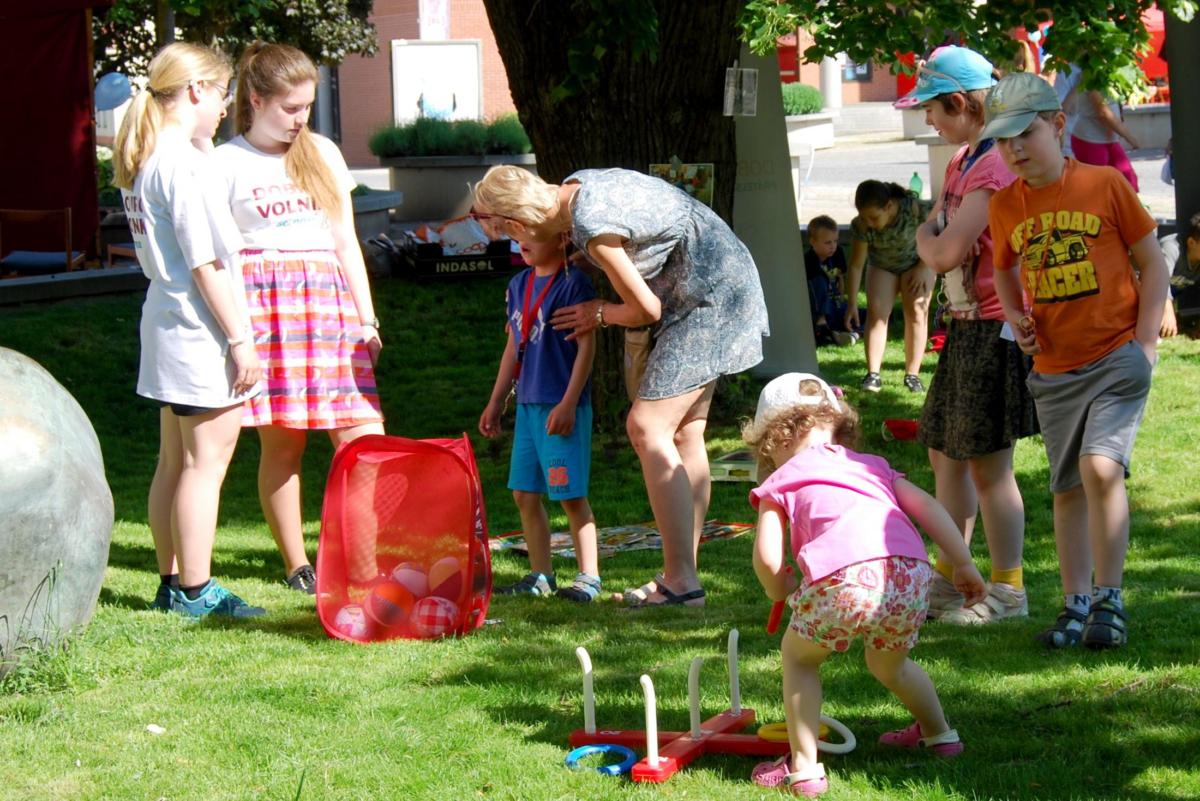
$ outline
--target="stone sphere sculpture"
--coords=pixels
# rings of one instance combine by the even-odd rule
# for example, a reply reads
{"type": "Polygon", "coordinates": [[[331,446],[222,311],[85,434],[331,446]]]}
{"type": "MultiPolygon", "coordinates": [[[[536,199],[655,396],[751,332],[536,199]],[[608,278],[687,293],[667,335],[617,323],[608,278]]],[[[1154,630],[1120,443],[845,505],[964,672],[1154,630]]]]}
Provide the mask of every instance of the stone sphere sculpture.
{"type": "Polygon", "coordinates": [[[75,399],[38,363],[15,351],[0,347],[0,675],[26,654],[54,646],[90,620],[96,605],[107,561],[114,519],[113,499],[106,480],[99,442],[90,421],[75,399]]]}

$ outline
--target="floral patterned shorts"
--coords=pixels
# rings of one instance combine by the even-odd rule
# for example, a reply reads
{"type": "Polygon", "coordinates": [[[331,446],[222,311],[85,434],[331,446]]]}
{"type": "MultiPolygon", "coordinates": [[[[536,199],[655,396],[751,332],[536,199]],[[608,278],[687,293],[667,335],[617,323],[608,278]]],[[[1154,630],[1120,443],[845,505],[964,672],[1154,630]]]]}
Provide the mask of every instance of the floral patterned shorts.
{"type": "Polygon", "coordinates": [[[790,595],[789,602],[793,612],[789,627],[802,637],[834,651],[846,651],[854,639],[861,636],[868,648],[886,651],[910,649],[917,643],[919,628],[926,616],[928,586],[932,577],[932,570],[927,562],[909,557],[889,557],[852,564],[811,584],[805,583],[790,595]]]}

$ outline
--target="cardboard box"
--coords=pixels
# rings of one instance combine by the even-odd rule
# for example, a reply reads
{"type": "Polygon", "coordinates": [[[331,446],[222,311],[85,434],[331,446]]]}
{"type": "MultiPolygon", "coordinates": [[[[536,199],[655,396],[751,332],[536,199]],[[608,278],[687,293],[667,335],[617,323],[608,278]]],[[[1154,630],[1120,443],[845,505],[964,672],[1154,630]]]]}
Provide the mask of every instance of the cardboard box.
{"type": "Polygon", "coordinates": [[[490,242],[485,253],[444,256],[441,244],[421,243],[408,239],[402,247],[395,275],[423,279],[451,279],[490,276],[501,274],[509,275],[524,266],[519,258],[514,262],[509,240],[490,242]]]}

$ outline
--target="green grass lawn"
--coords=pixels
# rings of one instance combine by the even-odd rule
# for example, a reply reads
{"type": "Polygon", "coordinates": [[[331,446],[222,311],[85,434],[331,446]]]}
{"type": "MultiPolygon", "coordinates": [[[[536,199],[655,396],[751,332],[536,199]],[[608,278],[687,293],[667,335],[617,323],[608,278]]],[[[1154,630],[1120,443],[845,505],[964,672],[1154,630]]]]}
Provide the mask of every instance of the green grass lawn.
{"type": "MultiPolygon", "coordinates": [[[[0,682],[0,799],[463,799],[774,798],[748,781],[752,758],[705,756],[661,787],[564,769],[568,732],[582,725],[580,676],[573,648],[586,645],[595,667],[600,727],[642,728],[641,673],[654,677],[661,729],[687,728],[687,665],[703,655],[702,710],[706,718],[730,705],[722,654],[729,629],[741,630],[742,701],[765,722],[782,720],[778,640],[762,631],[768,608],[750,567],[751,537],[706,545],[700,563],[710,605],[702,610],[621,610],[607,603],[582,608],[556,599],[494,598],[489,614],[496,622],[461,640],[358,646],[328,639],[315,619],[312,600],[284,589],[281,565],[254,493],[257,438],[244,435],[225,485],[213,572],[236,591],[272,613],[252,623],[195,623],[145,610],[157,582],[144,502],[156,455],[156,409],[134,395],[140,298],[126,295],[0,310],[0,343],[37,359],[74,394],[95,424],[103,449],[117,517],[107,572],[94,621],[65,651],[29,660],[0,682]]],[[[878,734],[909,723],[903,707],[869,677],[858,646],[825,667],[825,710],[852,727],[861,742],[854,754],[828,757],[832,799],[1194,799],[1200,797],[1200,519],[1194,457],[1200,452],[1200,343],[1179,338],[1164,344],[1129,486],[1134,517],[1125,595],[1131,612],[1132,644],[1114,653],[1045,652],[1031,642],[1060,606],[1046,463],[1040,439],[1020,443],[1015,461],[1028,512],[1027,573],[1032,618],[974,630],[928,625],[913,656],[929,670],[968,751],[952,762],[877,747],[878,734]]],[[[503,280],[434,286],[379,280],[376,290],[386,345],[378,374],[390,433],[414,438],[473,433],[493,534],[519,527],[506,484],[507,442],[486,443],[474,432],[502,346],[503,280]]],[[[844,385],[864,418],[864,449],[883,454],[920,485],[931,489],[933,480],[921,447],[880,437],[883,418],[917,416],[922,399],[902,391],[899,347],[890,345],[881,394],[869,397],[854,389],[863,371],[861,347],[820,351],[825,377],[844,385]]],[[[600,525],[641,522],[651,515],[632,451],[599,437],[593,467],[592,502],[600,525]]],[[[305,511],[310,551],[315,550],[328,442],[313,436],[305,465],[305,511]]],[[[659,553],[617,555],[602,566],[607,588],[619,589],[648,579],[659,565],[659,553]]],[[[711,517],[750,521],[746,484],[714,484],[711,517]]],[[[725,408],[752,415],[758,382],[739,380],[725,386],[725,408]]],[[[715,455],[738,445],[735,415],[713,421],[710,452],[715,455]]],[[[497,582],[511,582],[525,571],[521,559],[505,554],[495,560],[497,582]]],[[[573,576],[574,564],[562,562],[559,577],[573,576]]]]}

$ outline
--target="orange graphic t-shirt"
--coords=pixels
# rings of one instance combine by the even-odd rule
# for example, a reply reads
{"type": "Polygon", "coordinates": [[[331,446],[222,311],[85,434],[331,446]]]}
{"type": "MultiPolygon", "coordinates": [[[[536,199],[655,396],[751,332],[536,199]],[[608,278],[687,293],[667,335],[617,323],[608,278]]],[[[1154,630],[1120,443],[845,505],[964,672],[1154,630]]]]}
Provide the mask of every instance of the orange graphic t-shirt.
{"type": "Polygon", "coordinates": [[[993,241],[995,269],[1013,269],[1020,258],[1021,277],[1027,298],[1033,299],[1032,311],[1041,352],[1034,356],[1034,370],[1044,373],[1060,373],[1084,367],[1133,339],[1138,313],[1138,292],[1128,248],[1156,229],[1156,221],[1145,211],[1127,180],[1115,169],[1081,164],[1069,159],[1061,182],[1034,189],[1020,179],[993,195],[989,208],[989,223],[993,241]]]}

